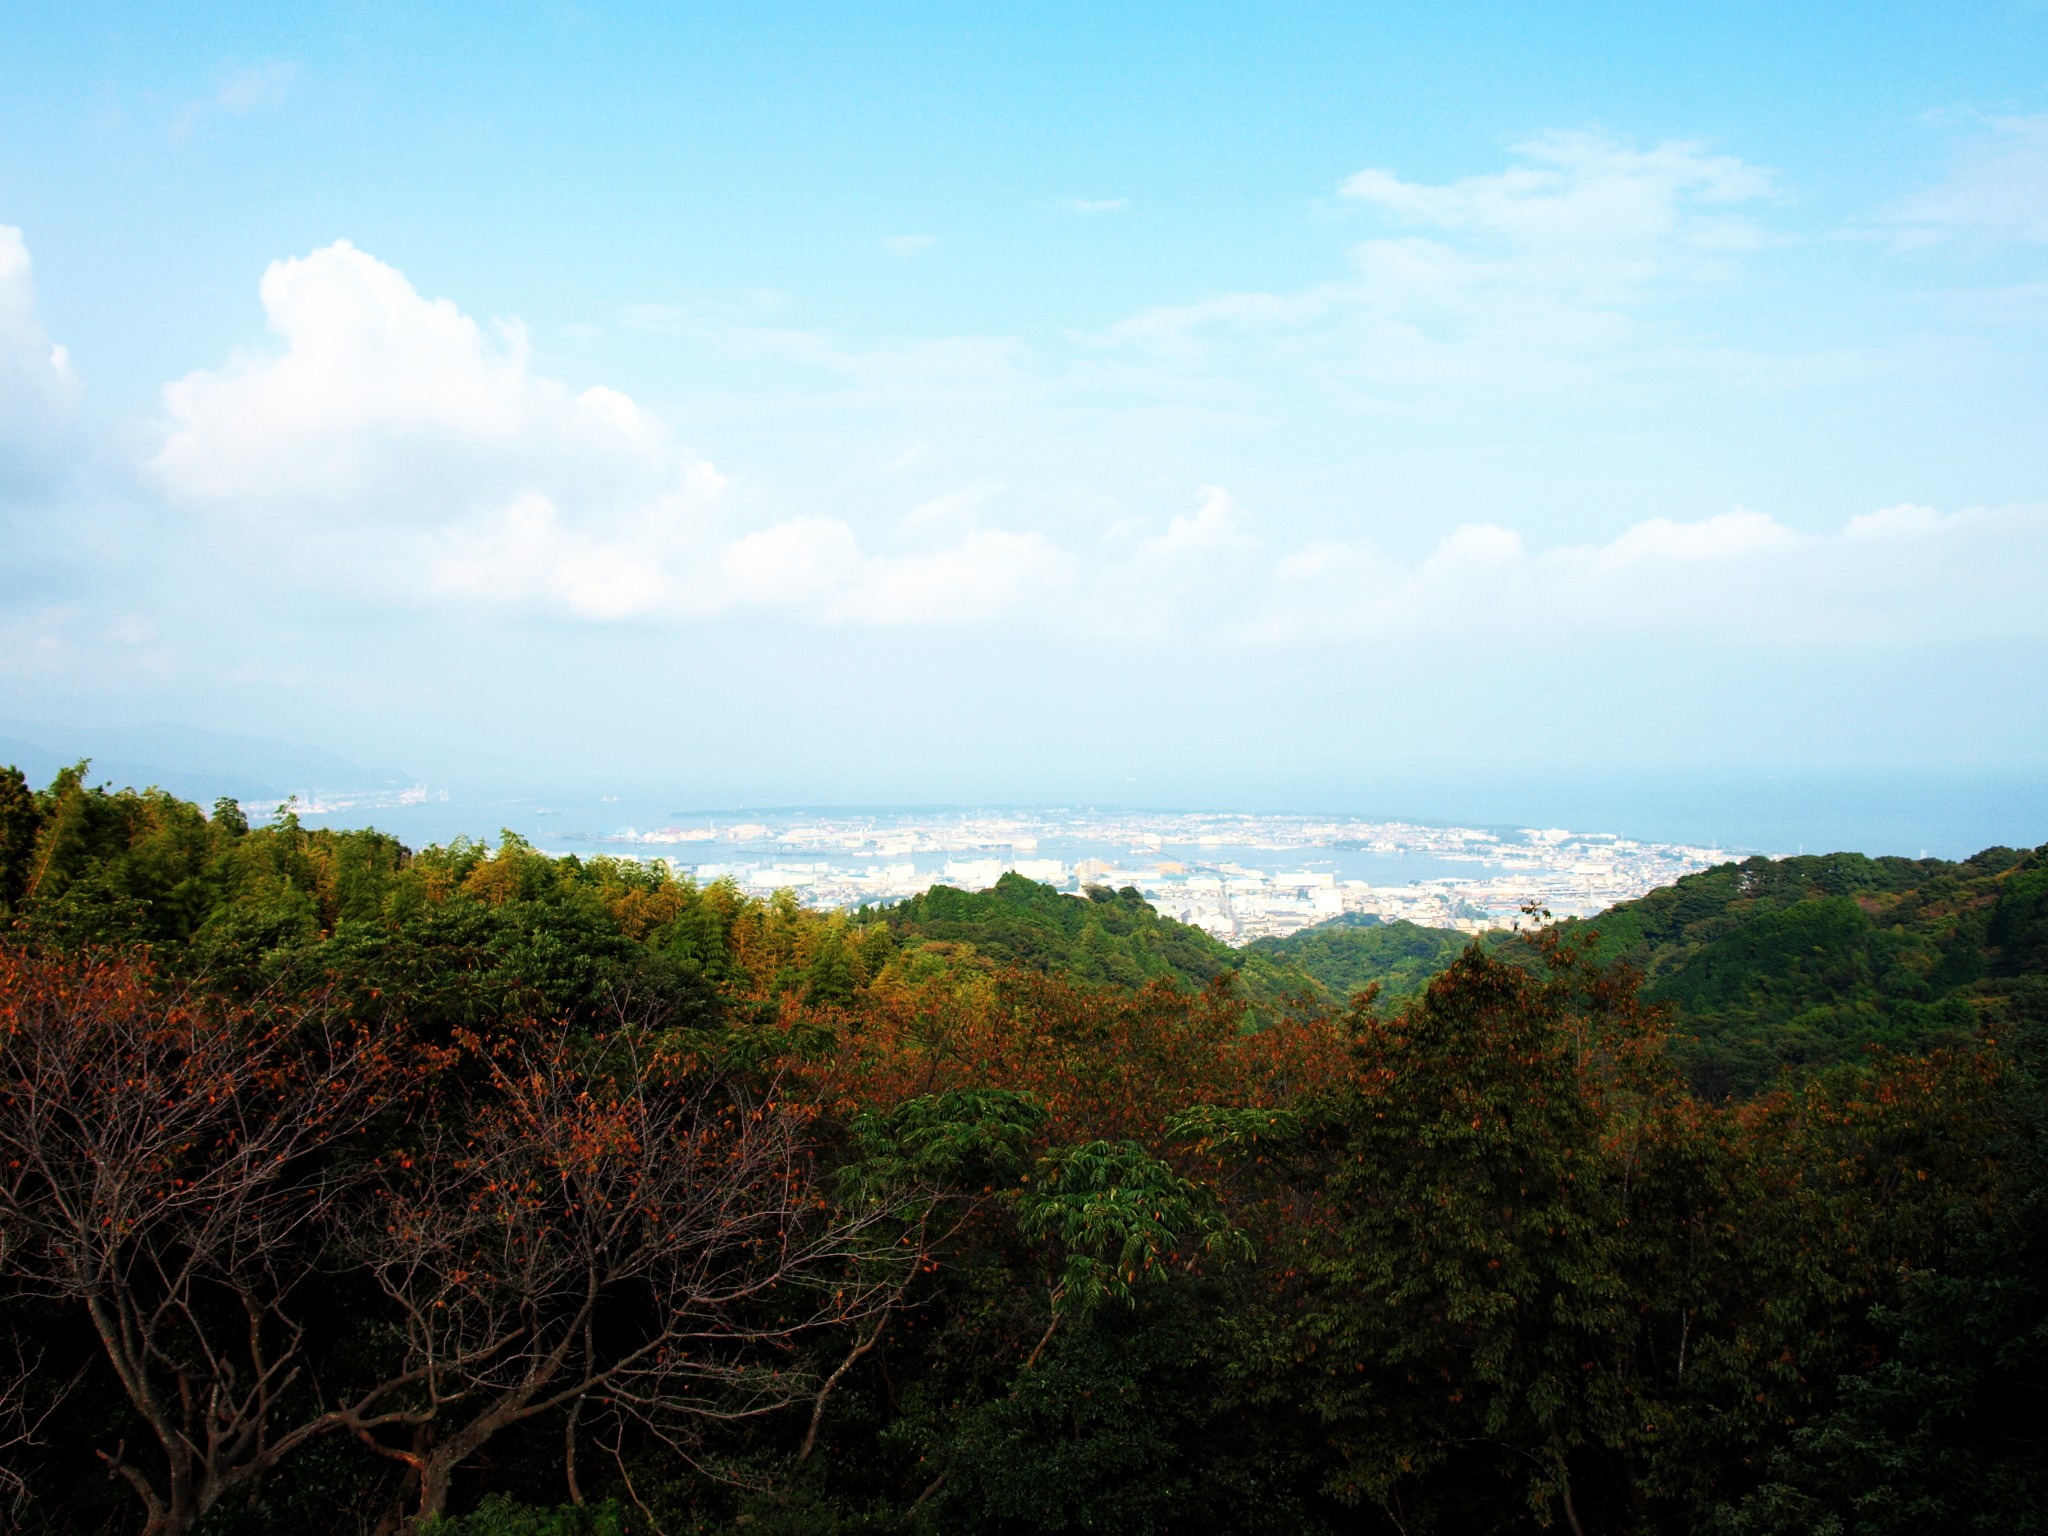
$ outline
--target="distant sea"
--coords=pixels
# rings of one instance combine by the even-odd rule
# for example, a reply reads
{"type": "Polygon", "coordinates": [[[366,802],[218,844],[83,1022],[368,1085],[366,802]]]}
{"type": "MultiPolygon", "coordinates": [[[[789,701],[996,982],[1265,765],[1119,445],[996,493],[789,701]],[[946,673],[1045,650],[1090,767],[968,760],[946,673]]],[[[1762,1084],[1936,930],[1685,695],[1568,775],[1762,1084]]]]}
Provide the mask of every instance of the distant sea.
{"type": "MultiPolygon", "coordinates": [[[[1708,845],[1746,854],[1844,851],[1960,859],[1991,845],[2037,846],[2048,842],[2048,776],[2025,778],[1947,774],[1877,775],[1773,772],[1748,775],[1659,775],[1508,782],[1445,778],[1427,786],[1361,783],[1348,793],[1329,787],[1185,800],[1060,801],[1069,808],[1353,816],[1480,828],[1553,827],[1657,842],[1708,845]]],[[[502,826],[555,851],[622,851],[593,838],[718,818],[777,822],[795,812],[818,818],[968,810],[968,803],[945,807],[691,803],[673,794],[623,788],[615,796],[583,790],[520,793],[484,786],[454,787],[445,801],[321,817],[323,825],[378,825],[412,844],[446,840],[458,834],[494,839],[502,826]]],[[[1387,884],[1478,871],[1465,861],[1329,850],[1318,853],[1339,876],[1387,884]]],[[[638,849],[691,861],[738,857],[699,844],[638,849]]],[[[1275,856],[1262,850],[1256,859],[1211,847],[1202,862],[1230,860],[1272,868],[1275,856]]],[[[1120,856],[1115,848],[1063,849],[1046,842],[1042,857],[1120,856]]],[[[1178,856],[1170,847],[1148,861],[1178,856]]]]}
{"type": "Polygon", "coordinates": [[[1657,842],[1694,843],[1783,854],[1857,851],[1871,854],[1960,858],[1994,845],[2030,847],[2048,843],[2048,770],[2022,774],[1962,770],[1836,771],[1804,768],[1752,771],[1638,771],[1576,775],[1543,773],[1516,777],[1447,773],[1437,783],[1388,798],[1413,804],[1427,817],[1483,827],[1505,822],[1562,827],[1581,832],[1611,832],[1657,842]]]}
{"type": "MultiPolygon", "coordinates": [[[[813,794],[813,814],[903,810],[1030,805],[1363,817],[1482,828],[1552,827],[1749,852],[1834,851],[1960,858],[1990,845],[2037,846],[2048,841],[2048,766],[2037,770],[1772,768],[1748,770],[1618,766],[1593,770],[1463,760],[1274,779],[1254,784],[1162,779],[1098,785],[975,784],[938,800],[928,774],[898,798],[870,781],[845,795],[813,794]]],[[[685,772],[665,784],[643,771],[619,782],[529,782],[512,773],[441,780],[406,765],[367,767],[318,748],[170,725],[83,727],[0,719],[0,762],[17,762],[39,786],[64,762],[92,755],[96,780],[157,785],[205,805],[226,794],[259,804],[297,789],[394,791],[418,780],[430,791],[425,804],[364,806],[314,818],[320,825],[379,825],[414,846],[464,835],[494,840],[503,826],[547,847],[601,848],[588,840],[630,827],[644,831],[711,814],[769,820],[793,799],[749,794],[744,787],[691,785],[685,772]]],[[[1346,867],[1341,875],[1384,883],[1471,871],[1456,861],[1411,861],[1405,872],[1346,867]]]]}
{"type": "MultiPolygon", "coordinates": [[[[781,831],[794,823],[859,821],[872,816],[885,824],[907,816],[926,821],[1009,810],[1029,819],[1045,814],[1044,808],[766,807],[693,812],[660,808],[659,799],[550,797],[454,798],[447,802],[307,816],[307,825],[374,825],[415,846],[466,835],[494,842],[508,828],[546,852],[667,858],[683,866],[827,864],[843,871],[913,863],[921,876],[939,880],[947,863],[1010,855],[1010,849],[929,851],[910,854],[787,849],[778,837],[681,843],[624,842],[618,833],[757,822],[781,831]]],[[[1237,865],[1267,872],[1302,870],[1399,887],[1441,877],[1473,878],[1484,873],[1482,862],[1418,851],[1393,853],[1354,847],[1276,847],[1264,844],[1197,845],[1168,842],[1156,849],[1109,838],[1046,834],[1023,858],[1058,860],[1071,869],[1082,860],[1097,859],[1127,873],[1149,872],[1165,860],[1203,866],[1237,865]]]]}

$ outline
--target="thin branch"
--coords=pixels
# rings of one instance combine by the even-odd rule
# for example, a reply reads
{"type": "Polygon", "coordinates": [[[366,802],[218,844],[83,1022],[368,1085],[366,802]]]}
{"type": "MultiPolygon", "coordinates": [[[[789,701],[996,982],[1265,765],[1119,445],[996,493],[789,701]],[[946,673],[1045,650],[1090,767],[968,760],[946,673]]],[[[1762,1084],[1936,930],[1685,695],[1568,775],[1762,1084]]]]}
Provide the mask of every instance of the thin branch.
{"type": "MultiPolygon", "coordinates": [[[[875,1325],[865,1340],[854,1347],[825,1381],[815,1399],[808,1427],[796,1460],[800,1464],[808,1459],[815,1446],[827,1401],[852,1366],[874,1348],[890,1318],[890,1312],[886,1308],[878,1314],[875,1325]]],[[[896,1299],[900,1300],[900,1289],[896,1299]]]]}
{"type": "Polygon", "coordinates": [[[639,1496],[624,1462],[622,1452],[624,1425],[622,1418],[619,1422],[617,1435],[611,1449],[623,1483],[634,1504],[641,1512],[655,1536],[666,1536],[653,1513],[639,1496]]]}

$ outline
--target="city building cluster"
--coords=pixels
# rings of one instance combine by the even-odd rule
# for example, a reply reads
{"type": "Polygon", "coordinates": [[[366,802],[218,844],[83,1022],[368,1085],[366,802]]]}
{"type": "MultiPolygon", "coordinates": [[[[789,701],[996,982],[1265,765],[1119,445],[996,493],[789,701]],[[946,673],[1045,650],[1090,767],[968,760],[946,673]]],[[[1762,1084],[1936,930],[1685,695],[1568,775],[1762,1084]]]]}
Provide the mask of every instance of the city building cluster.
{"type": "Polygon", "coordinates": [[[1525,921],[1531,907],[1559,917],[1587,915],[1738,855],[1722,849],[1549,829],[1474,829],[1377,820],[1274,815],[1048,810],[926,813],[786,813],[759,819],[689,818],[651,831],[625,829],[591,838],[613,852],[659,858],[698,880],[729,879],[752,893],[787,890],[806,905],[827,908],[891,903],[941,883],[969,890],[986,889],[1008,871],[1079,896],[1092,886],[1136,889],[1162,913],[1234,944],[1289,934],[1351,913],[1473,932],[1525,921]]]}

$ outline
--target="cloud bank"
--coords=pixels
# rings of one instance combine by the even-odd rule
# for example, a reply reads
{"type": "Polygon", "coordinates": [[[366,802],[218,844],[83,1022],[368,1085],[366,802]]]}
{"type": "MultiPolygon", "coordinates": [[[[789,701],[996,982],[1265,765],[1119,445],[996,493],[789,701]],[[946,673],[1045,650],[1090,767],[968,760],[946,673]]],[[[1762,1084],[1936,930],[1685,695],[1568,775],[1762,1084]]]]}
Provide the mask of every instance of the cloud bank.
{"type": "Polygon", "coordinates": [[[393,597],[533,609],[589,620],[702,619],[746,607],[805,613],[825,623],[902,624],[1000,618],[1032,600],[1062,562],[1042,537],[971,528],[938,545],[870,554],[843,519],[813,513],[750,529],[738,525],[724,476],[624,393],[600,386],[577,390],[533,370],[527,336],[517,321],[482,325],[447,300],[427,300],[395,269],[344,241],[268,268],[259,295],[279,349],[234,358],[222,369],[193,373],[164,387],[165,438],[149,469],[168,497],[193,512],[231,520],[242,535],[285,553],[305,576],[358,584],[393,597]]]}
{"type": "MultiPolygon", "coordinates": [[[[343,241],[268,269],[259,293],[277,348],[179,379],[164,389],[165,437],[149,468],[173,502],[290,558],[302,576],[404,601],[555,614],[590,622],[692,622],[752,611],[828,626],[979,626],[1028,618],[1063,628],[1153,641],[1189,637],[1276,647],[1390,643],[1432,632],[1486,647],[1709,629],[1742,640],[1883,644],[1918,636],[2039,632],[2048,625],[2014,582],[2048,566],[2048,522],[2037,508],[1952,512],[1905,506],[1857,517],[1831,535],[1800,532],[1764,513],[1739,509],[1693,522],[1650,515],[1599,543],[1542,547],[1509,525],[1464,525],[1406,564],[1359,540],[1274,548],[1225,488],[1205,487],[1162,528],[1123,518],[1082,543],[982,522],[1003,492],[985,483],[926,502],[869,536],[826,510],[749,522],[720,472],[629,396],[601,386],[578,390],[538,372],[517,322],[480,323],[447,300],[428,300],[391,266],[343,241]]],[[[1652,281],[1683,252],[1735,249],[1746,239],[1711,208],[1763,195],[1767,177],[1680,145],[1638,155],[1575,137],[1525,147],[1528,168],[1444,186],[1409,185],[1376,170],[1351,178],[1344,195],[1433,227],[1472,230],[1504,242],[1513,281],[1602,300],[1652,281]]],[[[40,357],[50,397],[61,393],[61,357],[40,357]]],[[[18,323],[17,362],[47,342],[18,323]]],[[[1407,270],[1463,263],[1440,247],[1407,270]]],[[[1511,282],[1463,274],[1467,291],[1511,282]]]]}
{"type": "Polygon", "coordinates": [[[1744,210],[1775,197],[1774,173],[1680,140],[1641,150],[1603,134],[1557,131],[1517,144],[1511,169],[1440,184],[1411,182],[1384,168],[1361,169],[1338,187],[1336,205],[1388,226],[1351,247],[1349,275],[1291,293],[1240,292],[1141,312],[1095,338],[1103,348],[1186,369],[1236,368],[1245,350],[1279,353],[1291,367],[1371,408],[1416,411],[1507,398],[1543,404],[1634,386],[1644,375],[1721,368],[1682,332],[1656,320],[1658,306],[1677,294],[1725,284],[1741,260],[1767,245],[1766,231],[1744,210]]]}
{"type": "Polygon", "coordinates": [[[1693,522],[1648,518],[1604,543],[1532,549],[1518,531],[1494,525],[1460,527],[1418,563],[1401,566],[1360,543],[1314,544],[1277,562],[1266,607],[1247,627],[1248,636],[1276,645],[1344,639],[1386,643],[1427,635],[1475,641],[1506,656],[1563,641],[1673,640],[1746,649],[1758,646],[1879,647],[2048,635],[2048,621],[2027,595],[2048,563],[2048,508],[1975,509],[1946,515],[1928,507],[1904,504],[1853,518],[1833,534],[1801,534],[1765,514],[1739,510],[1693,522]]]}

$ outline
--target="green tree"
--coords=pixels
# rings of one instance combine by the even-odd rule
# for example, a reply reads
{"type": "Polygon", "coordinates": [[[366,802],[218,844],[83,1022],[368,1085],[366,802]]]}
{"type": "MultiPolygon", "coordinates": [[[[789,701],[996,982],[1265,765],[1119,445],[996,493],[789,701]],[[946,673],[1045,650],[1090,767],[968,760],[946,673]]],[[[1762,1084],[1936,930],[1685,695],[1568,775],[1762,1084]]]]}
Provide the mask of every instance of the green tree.
{"type": "Polygon", "coordinates": [[[1243,1326],[1247,1373],[1287,1379],[1321,1421],[1336,1459],[1325,1484],[1339,1500],[1378,1509],[1401,1531],[1503,1529],[1560,1516],[1576,1531],[1590,1519],[1627,1510],[1632,1493],[1615,1487],[1610,1463],[1625,1452],[1641,1418],[1636,1353],[1642,1322],[1641,1273],[1658,1258],[1658,1235],[1630,1218],[1642,1133],[1677,1097],[1658,1063],[1657,1020],[1636,1006],[1628,979],[1585,968],[1577,950],[1547,941],[1539,975],[1471,948],[1406,1009],[1381,1018],[1364,998],[1354,1014],[1356,1075],[1300,1121],[1273,1123],[1255,1140],[1240,1127],[1210,1138],[1290,1169],[1288,1191],[1318,1190],[1315,1215],[1283,1223],[1285,1278],[1275,1310],[1243,1326]]]}
{"type": "Polygon", "coordinates": [[[17,768],[10,766],[0,770],[0,908],[9,907],[21,897],[28,885],[41,819],[41,809],[22,772],[17,768]]]}

